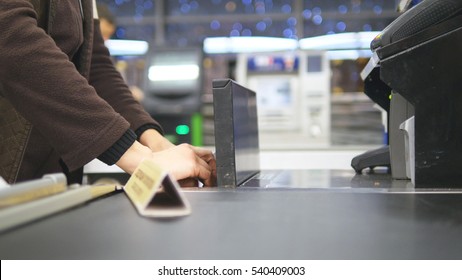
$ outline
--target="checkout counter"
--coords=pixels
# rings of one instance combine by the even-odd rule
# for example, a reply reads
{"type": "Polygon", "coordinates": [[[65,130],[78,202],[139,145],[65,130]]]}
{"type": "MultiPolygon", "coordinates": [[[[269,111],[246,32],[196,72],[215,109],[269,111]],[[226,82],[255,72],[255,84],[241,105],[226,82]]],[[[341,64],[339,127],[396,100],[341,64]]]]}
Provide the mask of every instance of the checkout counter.
{"type": "Polygon", "coordinates": [[[462,259],[462,229],[461,126],[460,99],[456,91],[462,88],[459,70],[462,33],[459,18],[455,17],[450,32],[441,32],[440,28],[432,29],[434,36],[422,42],[419,37],[412,36],[412,41],[405,40],[396,42],[397,46],[418,42],[405,50],[401,48],[394,49],[392,54],[381,60],[383,79],[415,106],[416,188],[409,181],[393,179],[386,169],[375,168],[357,173],[352,169],[313,169],[312,177],[303,179],[312,182],[308,188],[205,188],[183,189],[192,209],[191,216],[168,219],[151,219],[140,217],[124,193],[119,192],[37,221],[5,231],[0,233],[0,259],[194,259],[375,259],[462,259]],[[421,183],[440,184],[440,188],[419,187],[421,183]]]}
{"type": "MultiPolygon", "coordinates": [[[[459,241],[462,234],[462,189],[430,190],[414,188],[404,181],[392,180],[387,170],[376,169],[359,175],[351,169],[313,169],[302,180],[311,183],[304,188],[251,188],[247,187],[229,188],[222,187],[185,189],[183,193],[191,206],[192,214],[181,218],[153,219],[140,216],[126,195],[121,191],[39,220],[0,233],[0,259],[128,259],[132,260],[149,259],[157,260],[198,259],[355,259],[359,260],[370,259],[462,259],[462,245],[459,241]]],[[[349,160],[356,151],[352,151],[343,157],[349,160]]],[[[276,156],[263,154],[266,160],[276,156]]],[[[333,159],[337,155],[333,153],[328,158],[333,159]]]]}

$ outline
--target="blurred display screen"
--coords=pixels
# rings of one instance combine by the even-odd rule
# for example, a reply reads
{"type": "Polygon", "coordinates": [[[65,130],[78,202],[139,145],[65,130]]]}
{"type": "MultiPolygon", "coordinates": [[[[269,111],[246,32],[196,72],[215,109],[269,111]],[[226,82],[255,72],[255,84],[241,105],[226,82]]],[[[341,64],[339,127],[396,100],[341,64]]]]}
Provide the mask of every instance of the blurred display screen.
{"type": "Polygon", "coordinates": [[[291,84],[289,79],[281,78],[267,78],[269,79],[261,78],[256,86],[258,88],[257,101],[259,107],[262,111],[270,109],[272,110],[277,109],[282,109],[293,106],[292,102],[292,91],[291,84]]]}
{"type": "Polygon", "coordinates": [[[192,91],[197,91],[200,86],[201,74],[200,63],[201,65],[201,52],[194,50],[170,51],[161,51],[154,51],[148,59],[148,65],[147,72],[148,78],[146,91],[157,95],[186,94],[192,91]]]}
{"type": "Polygon", "coordinates": [[[293,72],[298,71],[299,61],[298,57],[292,56],[275,56],[260,55],[258,56],[250,57],[247,62],[247,68],[250,73],[260,72],[264,73],[275,72],[293,72]]]}

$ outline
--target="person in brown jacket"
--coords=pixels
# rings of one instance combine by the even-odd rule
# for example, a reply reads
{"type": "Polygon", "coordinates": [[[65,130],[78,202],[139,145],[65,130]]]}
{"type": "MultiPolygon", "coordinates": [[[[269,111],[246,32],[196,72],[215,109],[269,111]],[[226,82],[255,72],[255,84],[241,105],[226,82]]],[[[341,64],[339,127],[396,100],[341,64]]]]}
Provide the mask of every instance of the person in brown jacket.
{"type": "Polygon", "coordinates": [[[143,159],[150,159],[169,172],[178,180],[200,180],[206,185],[214,185],[216,173],[215,160],[211,151],[186,144],[176,146],[163,137],[161,126],[146,113],[142,107],[133,97],[129,89],[113,65],[99,29],[95,0],[7,0],[0,3],[0,84],[0,175],[10,183],[38,178],[47,173],[66,172],[71,183],[81,181],[83,166],[96,158],[110,165],[114,163],[130,175],[143,159]]]}

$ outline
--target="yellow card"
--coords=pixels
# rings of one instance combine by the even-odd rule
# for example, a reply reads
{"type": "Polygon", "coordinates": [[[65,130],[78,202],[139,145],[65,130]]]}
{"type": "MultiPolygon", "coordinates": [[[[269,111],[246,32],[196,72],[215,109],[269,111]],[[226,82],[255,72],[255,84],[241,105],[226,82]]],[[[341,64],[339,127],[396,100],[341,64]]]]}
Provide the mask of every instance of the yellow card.
{"type": "Polygon", "coordinates": [[[142,216],[155,217],[174,217],[187,215],[191,213],[191,209],[189,203],[183,194],[177,181],[153,162],[149,160],[145,160],[139,165],[130,178],[124,188],[124,191],[142,216]]]}

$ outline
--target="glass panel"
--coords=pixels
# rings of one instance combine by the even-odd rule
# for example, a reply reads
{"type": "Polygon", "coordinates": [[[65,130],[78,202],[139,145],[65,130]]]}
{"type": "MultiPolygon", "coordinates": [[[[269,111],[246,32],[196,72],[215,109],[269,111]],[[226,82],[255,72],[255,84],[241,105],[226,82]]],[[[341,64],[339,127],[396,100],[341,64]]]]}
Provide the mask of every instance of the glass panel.
{"type": "Polygon", "coordinates": [[[115,39],[120,39],[141,40],[151,42],[154,40],[154,34],[155,30],[154,26],[148,25],[123,25],[125,26],[120,26],[118,27],[114,36],[115,39]]]}
{"type": "Polygon", "coordinates": [[[335,33],[350,32],[371,31],[379,31],[384,29],[394,18],[389,19],[374,20],[366,19],[357,19],[341,20],[337,19],[333,20],[331,19],[322,21],[322,24],[318,24],[310,20],[304,22],[304,37],[310,37],[323,35],[335,33]]]}
{"type": "Polygon", "coordinates": [[[373,11],[385,10],[392,11],[396,10],[397,5],[397,1],[387,0],[338,0],[334,1],[318,0],[305,0],[304,3],[304,9],[308,9],[314,12],[337,12],[341,14],[352,13],[350,12],[358,13],[364,11],[368,11],[375,10],[373,11]]]}
{"type": "Polygon", "coordinates": [[[231,14],[257,14],[280,13],[292,13],[295,0],[282,0],[277,1],[269,0],[237,0],[233,1],[223,0],[195,1],[185,0],[174,0],[165,2],[167,14],[171,16],[186,15],[208,15],[231,14]]]}
{"type": "Polygon", "coordinates": [[[217,20],[213,20],[211,23],[197,24],[168,24],[167,27],[166,34],[168,43],[179,46],[194,45],[202,44],[203,40],[207,37],[230,36],[262,36],[285,37],[291,38],[291,36],[296,36],[296,31],[294,27],[288,26],[287,21],[272,21],[268,19],[268,21],[248,22],[244,23],[236,22],[221,22],[217,20]]]}
{"type": "Polygon", "coordinates": [[[346,0],[330,1],[313,0],[309,1],[304,1],[304,10],[301,12],[304,19],[304,36],[309,37],[323,35],[333,33],[366,31],[378,31],[382,30],[398,16],[396,9],[397,1],[373,0],[346,0]]]}

